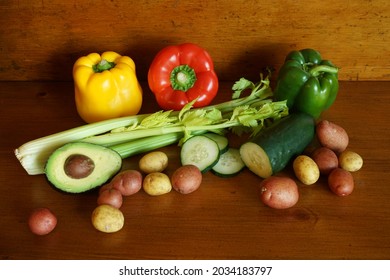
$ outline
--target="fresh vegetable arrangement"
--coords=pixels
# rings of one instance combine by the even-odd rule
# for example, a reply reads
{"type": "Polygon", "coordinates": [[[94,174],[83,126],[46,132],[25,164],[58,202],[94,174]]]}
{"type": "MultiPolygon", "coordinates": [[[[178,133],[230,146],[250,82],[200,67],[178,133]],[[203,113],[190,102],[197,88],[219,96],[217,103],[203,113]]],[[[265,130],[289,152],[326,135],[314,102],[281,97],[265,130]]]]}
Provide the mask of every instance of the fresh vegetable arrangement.
{"type": "Polygon", "coordinates": [[[218,78],[214,70],[213,62],[208,52],[199,46],[191,43],[178,44],[166,47],[159,52],[151,63],[148,74],[148,81],[150,89],[154,94],[157,102],[162,109],[167,110],[180,110],[188,103],[196,100],[193,104],[194,108],[208,106],[216,95],[218,90],[218,78]]]}
{"type": "Polygon", "coordinates": [[[86,56],[80,57],[75,63],[73,67],[73,73],[75,89],[75,99],[78,113],[83,120],[89,123],[125,116],[136,115],[140,111],[142,103],[142,89],[137,79],[135,69],[135,63],[129,56],[122,56],[112,51],[108,51],[100,55],[96,53],[92,53],[86,56]]]}
{"type": "Polygon", "coordinates": [[[153,150],[161,147],[176,143],[180,140],[184,141],[193,135],[209,131],[221,132],[225,129],[235,127],[241,131],[247,129],[255,133],[266,125],[265,120],[277,120],[288,114],[287,106],[285,101],[272,102],[272,92],[269,86],[269,78],[261,76],[259,82],[255,84],[245,79],[241,79],[233,85],[234,95],[232,100],[218,104],[192,110],[192,103],[188,103],[181,111],[160,111],[153,113],[108,120],[78,127],[34,140],[27,142],[15,150],[15,155],[28,173],[32,175],[44,173],[47,161],[55,150],[70,142],[79,142],[92,143],[107,147],[115,151],[123,158],[153,150]],[[252,91],[248,96],[240,97],[241,93],[246,90],[252,91]]]}
{"type": "MultiPolygon", "coordinates": [[[[173,190],[184,195],[192,193],[201,187],[203,175],[209,171],[220,177],[227,178],[235,176],[246,168],[259,177],[259,197],[264,204],[274,209],[286,209],[298,204],[300,184],[307,186],[315,184],[321,176],[326,176],[330,191],[339,196],[349,196],[354,190],[353,172],[360,170],[363,165],[363,158],[355,152],[348,150],[349,138],[347,131],[340,126],[327,120],[320,120],[321,113],[334,103],[338,92],[338,69],[328,60],[323,60],[319,52],[312,49],[293,51],[288,54],[276,80],[275,92],[270,87],[269,76],[260,75],[260,82],[254,83],[244,78],[234,83],[232,100],[209,106],[218,91],[218,80],[211,58],[205,50],[194,44],[187,43],[162,49],[156,56],[149,69],[148,76],[149,86],[162,110],[149,114],[138,115],[142,102],[142,90],[136,78],[134,62],[128,57],[112,52],[106,52],[101,55],[94,53],[75,61],[74,70],[76,105],[80,115],[88,124],[27,142],[15,150],[15,154],[29,175],[44,174],[52,185],[65,192],[78,194],[100,186],[95,208],[91,216],[92,225],[99,231],[109,233],[116,232],[123,228],[125,219],[120,209],[126,196],[134,195],[142,190],[150,196],[166,195],[173,190]],[[180,167],[168,175],[166,171],[170,161],[168,155],[156,149],[177,143],[180,147],[180,167]],[[122,170],[122,160],[137,154],[143,154],[138,163],[139,170],[122,170]],[[248,136],[238,147],[230,147],[227,133],[244,134],[248,136]],[[294,177],[278,174],[290,164],[294,177]],[[315,148],[307,149],[314,143],[318,143],[315,148]]],[[[47,234],[55,228],[57,219],[48,209],[41,209],[30,217],[29,223],[31,231],[36,234],[47,234]],[[43,226],[45,219],[50,222],[43,226]]]]}

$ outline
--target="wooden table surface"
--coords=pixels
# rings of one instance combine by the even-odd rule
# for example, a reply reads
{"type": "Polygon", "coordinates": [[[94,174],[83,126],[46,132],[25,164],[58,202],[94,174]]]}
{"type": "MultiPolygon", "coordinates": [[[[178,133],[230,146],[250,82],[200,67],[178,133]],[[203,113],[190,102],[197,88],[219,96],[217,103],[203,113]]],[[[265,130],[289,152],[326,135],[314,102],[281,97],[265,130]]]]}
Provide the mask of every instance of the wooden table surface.
{"type": "MultiPolygon", "coordinates": [[[[338,98],[329,111],[323,114],[323,118],[336,122],[348,131],[350,138],[349,148],[364,156],[364,167],[354,174],[355,191],[349,197],[338,197],[330,192],[324,178],[312,186],[299,185],[300,199],[295,207],[285,210],[276,210],[263,205],[258,198],[258,187],[261,179],[247,170],[233,178],[223,179],[209,173],[205,174],[200,190],[188,195],[182,195],[174,191],[159,197],[151,197],[142,191],[125,199],[122,209],[125,217],[125,227],[115,234],[107,234],[96,231],[90,221],[91,213],[96,206],[97,191],[74,195],[61,193],[49,185],[44,175],[28,176],[13,154],[13,150],[22,144],[33,139],[83,124],[76,112],[73,101],[73,84],[65,82],[2,82],[0,88],[0,167],[0,259],[390,259],[390,180],[388,176],[390,169],[389,128],[390,82],[342,82],[338,98]],[[39,206],[49,207],[57,215],[58,225],[52,233],[46,236],[34,236],[27,227],[27,218],[31,210],[39,206]]],[[[166,173],[171,174],[179,165],[179,148],[175,145],[162,149],[169,155],[170,163],[166,173]]],[[[145,100],[142,112],[148,113],[158,109],[150,93],[145,89],[145,100]]],[[[230,99],[231,83],[223,83],[216,102],[230,99]]],[[[138,156],[124,160],[123,168],[137,168],[138,156]]],[[[285,175],[292,175],[288,168],[285,175]]]]}

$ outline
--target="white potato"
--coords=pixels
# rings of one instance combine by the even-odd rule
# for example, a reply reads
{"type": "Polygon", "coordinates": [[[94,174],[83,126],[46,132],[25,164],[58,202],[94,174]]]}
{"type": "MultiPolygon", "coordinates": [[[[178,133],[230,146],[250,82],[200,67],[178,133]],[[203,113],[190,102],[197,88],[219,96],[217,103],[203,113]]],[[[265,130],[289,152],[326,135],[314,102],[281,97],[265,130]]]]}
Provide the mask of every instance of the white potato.
{"type": "Polygon", "coordinates": [[[107,204],[102,204],[95,208],[92,214],[91,220],[94,227],[98,230],[102,232],[108,233],[112,233],[121,230],[124,225],[124,215],[119,209],[107,204]]]}
{"type": "Polygon", "coordinates": [[[166,174],[159,172],[153,172],[146,175],[143,182],[143,188],[146,193],[152,196],[157,196],[165,194],[170,192],[172,188],[171,180],[170,179],[166,174]]]}
{"type": "Polygon", "coordinates": [[[320,176],[320,171],[318,166],[314,160],[308,156],[304,155],[299,155],[293,162],[293,169],[295,174],[299,181],[306,185],[311,185],[317,182],[320,176]]]}
{"type": "Polygon", "coordinates": [[[139,166],[140,170],[144,172],[144,173],[161,172],[168,166],[168,157],[164,152],[160,151],[154,151],[145,155],[141,158],[139,162],[139,166]]]}
{"type": "Polygon", "coordinates": [[[363,164],[363,159],[358,153],[348,150],[346,150],[339,155],[339,164],[341,168],[345,170],[350,172],[354,172],[359,170],[362,168],[363,164]]]}

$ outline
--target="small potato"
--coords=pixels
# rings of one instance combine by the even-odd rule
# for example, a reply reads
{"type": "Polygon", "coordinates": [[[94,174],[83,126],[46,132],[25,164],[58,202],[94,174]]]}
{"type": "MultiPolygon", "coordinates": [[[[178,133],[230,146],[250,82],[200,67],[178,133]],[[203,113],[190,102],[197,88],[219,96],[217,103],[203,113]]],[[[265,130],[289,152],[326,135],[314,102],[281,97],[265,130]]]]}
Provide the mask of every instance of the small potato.
{"type": "Polygon", "coordinates": [[[142,157],[139,162],[139,166],[140,170],[144,172],[144,173],[161,172],[168,166],[168,156],[163,152],[159,151],[155,151],[147,154],[142,157]]]}
{"type": "Polygon", "coordinates": [[[138,192],[142,187],[142,173],[136,170],[126,170],[119,173],[113,178],[109,184],[113,188],[114,188],[120,191],[123,196],[129,196],[134,194],[138,192]]]}
{"type": "Polygon", "coordinates": [[[157,196],[165,194],[170,192],[172,188],[171,182],[169,177],[165,174],[160,172],[153,172],[145,176],[143,183],[143,188],[146,193],[152,196],[157,196]]]}
{"type": "Polygon", "coordinates": [[[95,208],[92,214],[91,218],[93,226],[98,230],[102,232],[109,233],[117,232],[123,228],[124,224],[124,218],[123,214],[119,209],[107,204],[103,204],[95,208]]]}
{"type": "Polygon", "coordinates": [[[331,149],[324,147],[319,147],[312,152],[311,157],[315,162],[319,168],[320,174],[324,175],[328,175],[333,169],[338,167],[339,165],[339,161],[337,155],[331,149]]]}
{"type": "Polygon", "coordinates": [[[111,184],[109,183],[106,184],[100,187],[98,193],[99,195],[103,192],[107,190],[109,190],[113,188],[111,184]]]}
{"type": "Polygon", "coordinates": [[[37,235],[44,235],[48,234],[53,231],[57,224],[57,220],[56,216],[52,213],[50,209],[43,207],[41,208],[37,208],[33,210],[29,217],[28,222],[29,227],[32,233],[36,234],[37,235]]]}
{"type": "Polygon", "coordinates": [[[354,189],[354,182],[352,174],[348,171],[345,170],[341,168],[337,168],[333,170],[332,170],[328,177],[328,185],[331,191],[337,195],[340,196],[346,196],[352,193],[354,189]]]}
{"type": "Polygon", "coordinates": [[[317,182],[320,176],[320,172],[319,168],[314,160],[308,156],[304,155],[299,155],[301,156],[296,157],[294,161],[293,162],[293,169],[295,174],[299,181],[306,185],[311,185],[317,182]]]}
{"type": "Polygon", "coordinates": [[[343,152],[347,147],[349,143],[349,137],[345,129],[340,126],[336,124],[326,120],[321,120],[316,126],[316,131],[317,137],[321,145],[330,149],[337,153],[343,152]]]}
{"type": "Polygon", "coordinates": [[[354,172],[359,170],[362,168],[363,164],[363,160],[361,156],[355,152],[346,150],[339,155],[339,163],[341,168],[350,172],[354,172]]]}
{"type": "Polygon", "coordinates": [[[110,189],[105,189],[104,191],[100,192],[98,197],[97,202],[98,205],[107,204],[112,206],[116,208],[120,208],[121,207],[123,202],[123,198],[121,193],[118,189],[112,188],[110,189]]]}
{"type": "Polygon", "coordinates": [[[293,206],[298,202],[299,196],[298,187],[296,183],[293,179],[286,177],[282,177],[272,176],[263,180],[260,185],[260,198],[263,203],[268,206],[272,208],[279,209],[284,209],[289,208],[293,206]]]}
{"type": "Polygon", "coordinates": [[[171,177],[172,187],[177,191],[183,194],[188,194],[198,189],[201,184],[202,180],[202,174],[198,167],[194,165],[184,165],[175,170],[171,177]]]}

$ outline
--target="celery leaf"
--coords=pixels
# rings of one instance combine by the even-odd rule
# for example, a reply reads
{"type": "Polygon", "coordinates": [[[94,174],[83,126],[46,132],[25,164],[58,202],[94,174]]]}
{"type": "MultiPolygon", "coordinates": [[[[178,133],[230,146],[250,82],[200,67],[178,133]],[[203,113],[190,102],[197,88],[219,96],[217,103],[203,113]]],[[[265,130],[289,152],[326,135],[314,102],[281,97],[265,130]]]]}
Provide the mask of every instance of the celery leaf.
{"type": "Polygon", "coordinates": [[[244,78],[239,79],[241,80],[235,82],[232,88],[232,89],[234,92],[232,96],[232,99],[236,99],[239,98],[243,91],[247,90],[248,89],[253,89],[255,86],[256,85],[252,82],[244,78]]]}
{"type": "Polygon", "coordinates": [[[172,111],[159,111],[154,113],[142,120],[139,126],[139,127],[144,128],[148,128],[159,127],[168,126],[174,124],[178,119],[174,116],[170,116],[172,111]]]}

